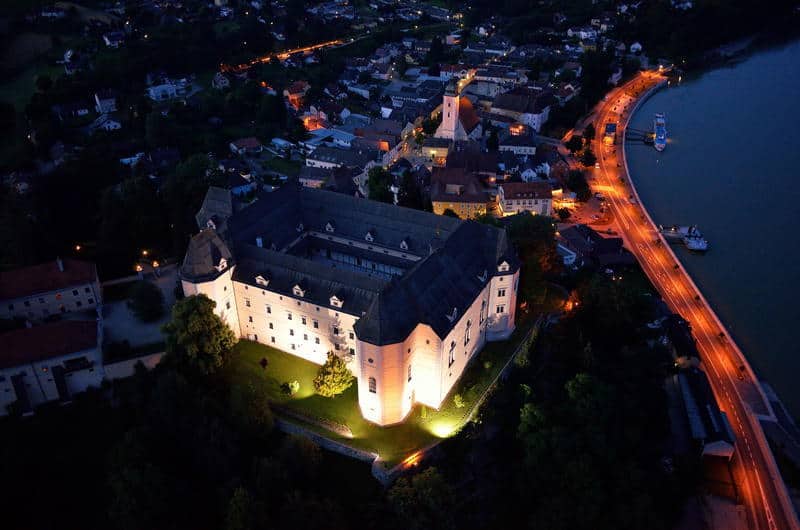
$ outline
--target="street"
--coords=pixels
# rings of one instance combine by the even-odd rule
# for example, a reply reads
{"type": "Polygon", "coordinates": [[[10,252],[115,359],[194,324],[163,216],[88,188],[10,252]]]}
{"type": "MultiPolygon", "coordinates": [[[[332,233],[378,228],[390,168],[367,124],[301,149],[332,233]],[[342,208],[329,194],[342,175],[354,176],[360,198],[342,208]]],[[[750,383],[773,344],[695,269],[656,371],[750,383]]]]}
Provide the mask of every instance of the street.
{"type": "Polygon", "coordinates": [[[732,462],[733,474],[740,493],[740,502],[746,507],[749,528],[776,530],[800,528],[797,518],[758,420],[774,417],[770,406],[754,374],[742,354],[660,234],[641,203],[628,175],[624,149],[624,131],[638,101],[651,89],[666,81],[658,72],[643,72],[624,85],[613,89],[598,105],[594,113],[598,139],[593,141],[593,148],[601,165],[592,189],[606,196],[627,248],[635,255],[642,268],[672,311],[680,314],[690,322],[702,361],[720,407],[727,415],[736,436],[736,452],[732,462]],[[617,122],[616,145],[603,145],[601,130],[607,122],[617,122]]]}

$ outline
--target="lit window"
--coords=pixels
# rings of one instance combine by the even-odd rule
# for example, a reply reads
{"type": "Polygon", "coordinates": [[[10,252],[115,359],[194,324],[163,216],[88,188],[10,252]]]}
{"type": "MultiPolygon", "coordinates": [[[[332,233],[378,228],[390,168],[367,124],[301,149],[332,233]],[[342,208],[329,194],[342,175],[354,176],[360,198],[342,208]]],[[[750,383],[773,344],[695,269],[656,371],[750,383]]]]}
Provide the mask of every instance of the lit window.
{"type": "Polygon", "coordinates": [[[369,392],[372,393],[376,393],[377,391],[377,386],[376,379],[373,377],[369,377],[368,382],[369,392]]]}

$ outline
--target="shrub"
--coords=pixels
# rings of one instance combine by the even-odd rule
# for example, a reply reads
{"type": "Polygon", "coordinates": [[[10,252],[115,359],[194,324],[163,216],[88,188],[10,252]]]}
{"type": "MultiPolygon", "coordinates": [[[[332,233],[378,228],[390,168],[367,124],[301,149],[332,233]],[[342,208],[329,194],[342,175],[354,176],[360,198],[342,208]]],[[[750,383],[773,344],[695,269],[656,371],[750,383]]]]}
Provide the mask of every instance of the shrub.
{"type": "Polygon", "coordinates": [[[493,365],[492,361],[486,360],[488,361],[484,361],[483,365],[485,370],[487,370],[487,371],[491,369],[493,365]]]}
{"type": "Polygon", "coordinates": [[[327,360],[319,369],[318,373],[313,382],[316,392],[320,395],[326,397],[333,397],[347,390],[352,384],[354,379],[344,360],[339,357],[332,352],[328,352],[327,360]]]}
{"type": "Polygon", "coordinates": [[[300,386],[299,382],[296,380],[288,382],[284,382],[281,386],[281,390],[284,394],[288,396],[292,396],[296,394],[299,390],[300,386]]]}
{"type": "Polygon", "coordinates": [[[163,294],[158,286],[150,282],[144,281],[138,281],[131,286],[129,293],[129,297],[128,306],[137,318],[144,322],[152,322],[161,318],[164,313],[164,299],[163,294]]]}
{"type": "Polygon", "coordinates": [[[463,398],[462,398],[461,394],[455,394],[454,397],[454,403],[457,409],[458,408],[463,408],[465,405],[463,398]]]}

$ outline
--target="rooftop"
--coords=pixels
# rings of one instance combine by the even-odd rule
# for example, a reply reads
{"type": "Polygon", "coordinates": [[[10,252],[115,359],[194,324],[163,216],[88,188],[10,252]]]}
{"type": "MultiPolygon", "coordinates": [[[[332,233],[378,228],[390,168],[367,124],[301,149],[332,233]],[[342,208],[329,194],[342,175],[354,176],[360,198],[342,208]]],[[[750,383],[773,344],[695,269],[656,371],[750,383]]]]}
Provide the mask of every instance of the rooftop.
{"type": "Polygon", "coordinates": [[[0,299],[9,300],[42,293],[60,290],[97,281],[97,273],[94,263],[71,259],[62,259],[62,271],[57,260],[0,273],[0,299]]]}
{"type": "Polygon", "coordinates": [[[24,364],[28,364],[96,348],[97,344],[97,329],[98,325],[96,321],[81,321],[66,320],[30,328],[24,328],[8,332],[0,335],[0,340],[3,344],[3,350],[0,354],[0,369],[10,368],[24,364]]]}

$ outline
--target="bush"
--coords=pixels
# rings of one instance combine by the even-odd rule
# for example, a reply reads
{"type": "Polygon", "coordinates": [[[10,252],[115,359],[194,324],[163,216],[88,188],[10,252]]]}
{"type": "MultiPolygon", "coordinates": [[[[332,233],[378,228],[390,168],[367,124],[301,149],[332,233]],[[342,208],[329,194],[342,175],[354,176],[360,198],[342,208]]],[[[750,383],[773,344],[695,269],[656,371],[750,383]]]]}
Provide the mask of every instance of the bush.
{"type": "Polygon", "coordinates": [[[289,382],[284,382],[281,386],[281,390],[284,394],[288,396],[292,396],[296,394],[299,390],[300,386],[299,382],[296,380],[289,382]]]}
{"type": "Polygon", "coordinates": [[[464,407],[465,405],[464,401],[461,395],[462,394],[455,394],[454,397],[454,405],[459,409],[464,407]]]}
{"type": "Polygon", "coordinates": [[[352,384],[354,379],[349,369],[344,361],[332,352],[329,352],[326,362],[319,369],[318,373],[313,382],[316,392],[320,395],[326,397],[333,397],[347,390],[352,384]]]}
{"type": "Polygon", "coordinates": [[[161,318],[164,313],[164,299],[163,294],[158,286],[152,283],[145,281],[138,281],[130,288],[128,306],[137,318],[144,322],[152,322],[161,318]]]}
{"type": "Polygon", "coordinates": [[[568,208],[561,208],[557,210],[557,214],[560,220],[564,220],[568,219],[571,215],[571,213],[568,208]]]}

